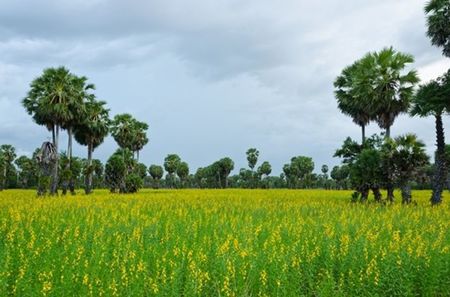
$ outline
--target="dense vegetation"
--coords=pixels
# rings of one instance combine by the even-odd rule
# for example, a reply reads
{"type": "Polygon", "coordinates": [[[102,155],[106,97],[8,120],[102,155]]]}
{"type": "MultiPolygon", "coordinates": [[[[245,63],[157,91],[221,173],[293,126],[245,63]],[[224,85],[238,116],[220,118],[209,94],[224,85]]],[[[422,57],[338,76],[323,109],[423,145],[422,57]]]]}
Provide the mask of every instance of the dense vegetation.
{"type": "Polygon", "coordinates": [[[66,199],[36,198],[31,191],[14,190],[0,193],[0,291],[20,296],[274,296],[447,296],[450,290],[450,211],[448,202],[437,208],[428,206],[429,191],[417,191],[417,202],[420,207],[395,205],[388,207],[378,204],[348,206],[348,191],[289,190],[145,190],[130,196],[113,194],[100,190],[90,196],[78,195],[66,199]]]}

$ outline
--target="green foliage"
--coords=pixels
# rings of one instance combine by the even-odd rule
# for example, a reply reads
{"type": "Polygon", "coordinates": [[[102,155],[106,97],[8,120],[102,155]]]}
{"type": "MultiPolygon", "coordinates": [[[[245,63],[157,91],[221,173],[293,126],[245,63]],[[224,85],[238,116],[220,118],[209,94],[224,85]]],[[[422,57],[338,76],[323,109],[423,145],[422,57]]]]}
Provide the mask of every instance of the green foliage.
{"type": "Polygon", "coordinates": [[[139,175],[135,173],[131,173],[125,177],[125,190],[121,191],[127,193],[135,193],[139,191],[143,186],[143,179],[139,175]]]}
{"type": "Polygon", "coordinates": [[[8,188],[11,182],[15,183],[14,182],[14,179],[11,180],[10,176],[13,171],[15,174],[15,169],[13,165],[13,163],[17,155],[16,154],[15,148],[11,145],[1,145],[0,148],[0,168],[2,172],[0,172],[1,178],[0,190],[8,188]]]}
{"type": "Polygon", "coordinates": [[[246,153],[247,157],[248,165],[252,171],[255,167],[258,160],[259,155],[259,151],[255,148],[249,148],[246,153]]]}
{"type": "MultiPolygon", "coordinates": [[[[334,84],[336,89],[335,94],[338,101],[338,106],[344,114],[351,116],[356,123],[364,128],[371,120],[375,120],[382,129],[386,129],[386,135],[390,137],[390,128],[393,124],[396,117],[400,114],[408,111],[413,96],[414,88],[419,81],[416,70],[405,71],[405,67],[414,62],[413,56],[396,51],[392,48],[386,48],[378,52],[369,53],[349,67],[345,68],[340,76],[336,79],[334,84]]],[[[363,143],[364,141],[364,130],[363,132],[363,143]]]]}
{"type": "Polygon", "coordinates": [[[151,165],[148,170],[154,182],[153,185],[154,188],[159,188],[160,184],[160,180],[162,179],[164,172],[163,167],[158,165],[151,165]]]}
{"type": "Polygon", "coordinates": [[[111,124],[110,130],[113,137],[119,146],[123,149],[127,148],[134,153],[138,153],[148,142],[148,139],[146,133],[148,129],[148,125],[146,123],[138,121],[129,114],[120,114],[115,116],[111,124]]]}
{"type": "Polygon", "coordinates": [[[183,184],[187,178],[189,174],[189,167],[187,163],[183,161],[182,161],[180,162],[179,162],[177,167],[176,169],[176,173],[181,181],[183,187],[183,184]]]}
{"type": "Polygon", "coordinates": [[[427,23],[428,27],[427,34],[430,38],[433,45],[437,46],[442,48],[442,51],[445,56],[450,57],[450,2],[447,0],[431,0],[426,4],[425,8],[425,12],[427,16],[427,23]]]}
{"type": "Polygon", "coordinates": [[[289,187],[294,188],[306,188],[312,186],[312,173],[314,169],[314,163],[311,157],[299,156],[292,158],[290,164],[284,164],[283,171],[286,177],[289,187]]]}

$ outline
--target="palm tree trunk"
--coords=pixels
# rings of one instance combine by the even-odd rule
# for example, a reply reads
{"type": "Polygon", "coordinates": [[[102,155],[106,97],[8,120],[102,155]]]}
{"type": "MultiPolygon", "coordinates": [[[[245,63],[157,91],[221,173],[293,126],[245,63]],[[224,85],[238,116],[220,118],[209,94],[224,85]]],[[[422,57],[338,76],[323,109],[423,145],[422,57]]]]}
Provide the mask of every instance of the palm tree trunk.
{"type": "Polygon", "coordinates": [[[3,163],[4,168],[3,173],[3,182],[2,189],[6,189],[7,181],[7,167],[8,167],[6,163],[6,161],[4,165],[3,163]]]}
{"type": "Polygon", "coordinates": [[[433,189],[431,200],[431,205],[439,205],[442,201],[442,193],[445,186],[446,178],[445,149],[445,138],[443,125],[442,120],[442,114],[436,114],[435,118],[436,130],[437,150],[435,164],[436,164],[433,189]]]}
{"type": "MultiPolygon", "coordinates": [[[[71,127],[69,127],[67,131],[68,131],[68,168],[71,173],[72,173],[71,166],[72,155],[73,143],[73,132],[71,127]]],[[[72,175],[72,174],[70,174],[69,183],[69,188],[72,195],[76,194],[75,193],[75,188],[74,179],[72,175]]]]}
{"type": "Polygon", "coordinates": [[[362,144],[366,143],[365,142],[366,137],[365,132],[365,125],[361,125],[362,135],[362,144]]]}
{"type": "Polygon", "coordinates": [[[411,187],[408,182],[404,182],[401,187],[402,203],[405,204],[409,204],[412,202],[411,187]]]}
{"type": "Polygon", "coordinates": [[[87,172],[88,174],[86,178],[86,183],[85,194],[90,194],[92,190],[92,168],[92,143],[89,143],[87,149],[88,147],[88,158],[87,156],[88,161],[87,164],[88,168],[87,172]]]}
{"type": "Polygon", "coordinates": [[[139,163],[139,150],[136,151],[137,162],[139,163]]]}
{"type": "Polygon", "coordinates": [[[361,203],[365,203],[368,200],[369,190],[368,188],[362,188],[360,192],[361,193],[361,197],[360,199],[361,203]]]}
{"type": "Polygon", "coordinates": [[[56,140],[55,131],[55,127],[56,126],[52,125],[52,142],[55,147],[56,144],[56,140]]]}
{"type": "Polygon", "coordinates": [[[375,201],[377,202],[381,202],[382,200],[382,195],[380,191],[380,188],[378,187],[373,187],[372,190],[374,197],[375,201]]]}
{"type": "MultiPolygon", "coordinates": [[[[389,158],[387,161],[387,183],[386,187],[387,191],[387,200],[392,203],[394,202],[394,185],[392,181],[393,179],[391,167],[391,161],[389,158]]],[[[388,139],[391,137],[391,127],[390,125],[386,127],[386,133],[385,138],[388,139]]]]}
{"type": "Polygon", "coordinates": [[[51,188],[51,192],[50,190],[51,195],[55,195],[57,193],[58,183],[59,154],[59,149],[58,145],[59,141],[59,125],[56,125],[55,130],[55,134],[54,141],[55,141],[54,145],[56,153],[56,158],[53,170],[52,183],[51,188]]]}

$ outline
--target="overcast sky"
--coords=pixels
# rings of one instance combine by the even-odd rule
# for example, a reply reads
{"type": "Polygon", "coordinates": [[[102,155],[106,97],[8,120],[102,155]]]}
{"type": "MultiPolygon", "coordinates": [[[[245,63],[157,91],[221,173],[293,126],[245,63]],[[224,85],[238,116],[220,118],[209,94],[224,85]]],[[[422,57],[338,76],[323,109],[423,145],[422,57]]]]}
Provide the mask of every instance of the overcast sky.
{"type": "MultiPolygon", "coordinates": [[[[149,124],[149,143],[140,155],[145,164],[162,164],[167,153],[177,153],[190,164],[191,171],[228,155],[234,160],[236,169],[246,166],[245,152],[250,146],[260,149],[260,161],[268,160],[273,165],[275,174],[280,174],[282,166],[293,156],[304,155],[313,157],[318,170],[322,164],[334,165],[340,162],[331,156],[347,136],[360,140],[360,129],[338,111],[333,92],[333,81],[343,68],[366,53],[388,46],[413,54],[416,59],[414,66],[424,81],[437,77],[450,68],[450,60],[442,57],[440,50],[431,46],[425,35],[424,0],[330,0],[326,1],[220,0],[209,1],[191,0],[52,0],[0,0],[0,143],[14,144],[20,154],[28,154],[50,137],[46,129],[33,123],[20,104],[30,83],[44,68],[65,65],[75,74],[87,76],[96,86],[97,97],[108,102],[112,115],[127,112],[149,124]]],[[[413,119],[403,116],[397,119],[392,129],[393,136],[412,131],[426,142],[430,154],[434,145],[434,119],[413,119]]],[[[117,147],[113,139],[109,138],[93,154],[104,161],[117,147]]],[[[85,157],[87,148],[76,145],[75,154],[85,157]]],[[[368,128],[368,134],[380,132],[375,123],[368,128]]]]}

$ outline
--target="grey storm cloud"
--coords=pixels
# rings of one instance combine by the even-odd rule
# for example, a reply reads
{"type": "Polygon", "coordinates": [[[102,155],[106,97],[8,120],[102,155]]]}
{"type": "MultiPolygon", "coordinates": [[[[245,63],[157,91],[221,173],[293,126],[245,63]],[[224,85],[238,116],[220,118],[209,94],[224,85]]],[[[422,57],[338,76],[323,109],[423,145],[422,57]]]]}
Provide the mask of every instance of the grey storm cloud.
{"type": "MultiPolygon", "coordinates": [[[[178,153],[191,164],[191,171],[226,155],[236,160],[236,169],[246,166],[244,153],[249,146],[261,149],[261,159],[270,161],[278,174],[283,164],[295,155],[310,155],[315,159],[317,169],[322,164],[334,165],[340,161],[332,158],[333,153],[345,137],[359,138],[359,129],[347,118],[338,112],[334,98],[332,82],[341,69],[366,53],[388,46],[413,54],[416,58],[415,66],[424,80],[436,77],[450,67],[448,61],[441,57],[440,50],[432,47],[425,34],[425,20],[422,0],[315,1],[227,0],[208,1],[194,0],[149,1],[89,0],[0,1],[0,143],[13,143],[21,152],[29,153],[49,136],[45,128],[36,126],[20,105],[32,79],[40,74],[45,67],[65,65],[78,74],[86,75],[96,84],[98,97],[107,101],[112,114],[128,112],[150,124],[149,143],[144,150],[141,158],[146,164],[161,163],[167,153],[178,153]]],[[[412,119],[402,115],[394,125],[393,134],[416,132],[426,143],[431,154],[434,143],[433,119],[412,119]]],[[[110,137],[94,154],[104,160],[117,148],[110,137]]],[[[78,145],[75,153],[84,156],[86,149],[78,145]]],[[[373,123],[367,132],[378,133],[378,127],[373,123]]]]}

